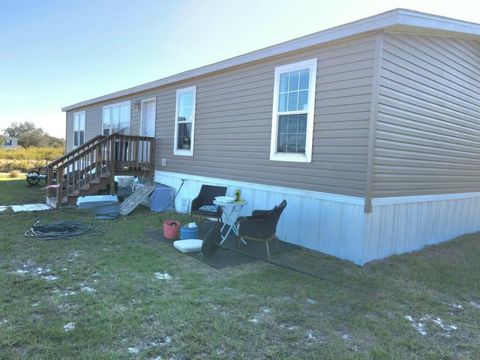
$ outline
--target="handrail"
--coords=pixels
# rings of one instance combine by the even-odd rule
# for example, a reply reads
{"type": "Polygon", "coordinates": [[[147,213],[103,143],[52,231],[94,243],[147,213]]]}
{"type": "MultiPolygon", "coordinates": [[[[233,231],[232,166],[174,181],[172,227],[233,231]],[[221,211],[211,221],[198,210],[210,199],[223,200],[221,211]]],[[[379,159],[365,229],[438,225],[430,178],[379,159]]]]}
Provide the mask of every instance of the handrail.
{"type": "Polygon", "coordinates": [[[90,145],[94,144],[98,140],[102,140],[97,143],[98,144],[103,142],[107,142],[110,138],[121,137],[130,138],[142,141],[148,141],[152,139],[152,137],[144,136],[130,135],[126,135],[118,133],[113,133],[107,136],[99,135],[91,139],[85,143],[59,158],[53,161],[46,166],[49,167],[53,167],[63,161],[68,159],[69,162],[75,160],[85,152],[90,145]]]}
{"type": "Polygon", "coordinates": [[[76,152],[83,152],[85,148],[89,147],[92,144],[98,140],[106,137],[102,135],[98,135],[80,146],[74,149],[73,150],[48,164],[47,167],[52,167],[58,164],[67,159],[71,156],[76,152]]]}
{"type": "Polygon", "coordinates": [[[80,151],[76,154],[75,155],[75,151],[72,151],[68,154],[63,156],[63,157],[64,158],[57,162],[57,164],[63,161],[64,160],[69,160],[65,163],[67,164],[76,161],[88,151],[92,150],[91,145],[95,144],[96,146],[109,141],[110,139],[115,137],[116,133],[113,133],[113,134],[106,136],[99,135],[92,139],[88,142],[83,145],[82,146],[82,151],[80,151]],[[96,142],[92,140],[97,140],[100,139],[100,141],[96,142]]]}
{"type": "MultiPolygon", "coordinates": [[[[119,139],[145,141],[149,141],[155,138],[151,137],[144,136],[130,135],[125,135],[118,133],[113,133],[109,135],[104,137],[103,138],[103,139],[94,145],[99,145],[107,142],[111,139],[115,139],[113,140],[119,139]]],[[[84,148],[85,150],[79,153],[68,159],[67,163],[73,162],[77,160],[81,157],[89,150],[84,148]]],[[[97,138],[101,137],[102,136],[97,136],[97,138]]]]}

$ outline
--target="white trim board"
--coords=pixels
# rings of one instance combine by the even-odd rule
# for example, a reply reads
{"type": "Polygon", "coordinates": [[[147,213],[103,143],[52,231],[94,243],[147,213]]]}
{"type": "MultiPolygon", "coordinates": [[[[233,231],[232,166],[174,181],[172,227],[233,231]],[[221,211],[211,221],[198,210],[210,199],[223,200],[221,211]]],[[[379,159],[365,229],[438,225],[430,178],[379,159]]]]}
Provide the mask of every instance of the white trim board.
{"type": "Polygon", "coordinates": [[[480,37],[480,24],[404,9],[396,9],[328,29],[295,39],[208,65],[174,75],[161,79],[94,98],[71,105],[63,107],[61,111],[68,111],[96,103],[126,96],[195,77],[226,69],[232,67],[278,55],[312,46],[318,45],[369,32],[392,28],[410,28],[415,31],[426,29],[433,32],[463,35],[469,37],[480,37]]]}
{"type": "Polygon", "coordinates": [[[180,180],[184,179],[197,181],[214,184],[227,184],[228,186],[235,187],[253,188],[260,190],[274,193],[278,193],[303,197],[343,203],[364,206],[364,198],[337,194],[326,193],[306,190],[291,188],[262,184],[231,180],[226,179],[200,176],[187,174],[155,170],[155,179],[161,176],[168,176],[180,180]]]}
{"type": "Polygon", "coordinates": [[[469,192],[467,193],[460,193],[440,194],[424,195],[408,196],[396,197],[374,198],[372,200],[372,204],[374,207],[377,206],[400,204],[415,203],[432,202],[450,200],[456,200],[478,198],[480,197],[480,192],[469,192]]]}

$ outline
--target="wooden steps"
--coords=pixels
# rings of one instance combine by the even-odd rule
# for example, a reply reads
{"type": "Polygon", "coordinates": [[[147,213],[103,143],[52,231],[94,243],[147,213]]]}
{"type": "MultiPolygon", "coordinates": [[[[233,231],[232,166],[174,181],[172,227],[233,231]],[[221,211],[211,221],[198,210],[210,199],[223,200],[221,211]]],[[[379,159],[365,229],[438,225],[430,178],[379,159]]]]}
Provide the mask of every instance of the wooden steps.
{"type": "Polygon", "coordinates": [[[75,204],[78,196],[93,195],[107,191],[112,194],[114,190],[114,176],[118,175],[142,177],[153,181],[154,171],[154,151],[155,139],[150,137],[126,135],[115,133],[108,136],[97,136],[86,143],[47,165],[47,172],[49,180],[49,185],[56,184],[62,184],[57,188],[47,188],[47,200],[51,206],[56,202],[56,207],[66,204],[75,204]]]}

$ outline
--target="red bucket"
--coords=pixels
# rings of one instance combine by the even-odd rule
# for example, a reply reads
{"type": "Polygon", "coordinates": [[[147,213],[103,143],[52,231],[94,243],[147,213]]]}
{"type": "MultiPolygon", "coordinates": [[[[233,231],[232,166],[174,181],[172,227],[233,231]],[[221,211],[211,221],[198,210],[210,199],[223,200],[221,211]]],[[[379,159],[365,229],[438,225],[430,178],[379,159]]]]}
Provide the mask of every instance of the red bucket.
{"type": "Polygon", "coordinates": [[[178,238],[179,236],[179,229],[181,224],[179,221],[171,220],[165,220],[163,224],[163,236],[165,239],[174,240],[178,238]]]}

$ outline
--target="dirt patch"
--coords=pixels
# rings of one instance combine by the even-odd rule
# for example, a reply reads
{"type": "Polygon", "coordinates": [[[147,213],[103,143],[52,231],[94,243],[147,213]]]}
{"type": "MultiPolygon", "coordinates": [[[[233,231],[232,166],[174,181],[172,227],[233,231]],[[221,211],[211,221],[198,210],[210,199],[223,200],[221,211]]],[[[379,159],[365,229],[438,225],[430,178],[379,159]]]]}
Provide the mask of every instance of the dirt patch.
{"type": "Polygon", "coordinates": [[[480,301],[475,301],[471,300],[469,304],[473,307],[480,310],[480,301]]]}
{"type": "Polygon", "coordinates": [[[33,262],[29,261],[27,263],[22,265],[22,267],[12,272],[13,274],[21,276],[31,276],[36,278],[40,278],[47,281],[55,281],[60,278],[56,275],[55,275],[49,266],[36,266],[33,262]]]}
{"type": "MultiPolygon", "coordinates": [[[[127,348],[127,352],[131,354],[138,354],[141,352],[147,351],[155,348],[168,346],[172,342],[172,338],[169,336],[164,336],[164,337],[153,340],[139,344],[140,345],[132,346],[127,348]]],[[[162,357],[158,357],[156,358],[160,358],[162,357]]]]}
{"type": "Polygon", "coordinates": [[[408,315],[404,318],[411,323],[413,327],[417,330],[417,332],[423,336],[425,336],[429,333],[427,331],[427,327],[430,323],[430,331],[433,332],[435,328],[439,329],[443,331],[444,335],[450,336],[448,333],[459,329],[457,326],[452,324],[448,325],[444,324],[443,320],[439,317],[434,317],[430,315],[425,315],[416,320],[412,316],[408,315]],[[432,327],[433,324],[436,327],[432,327]]]}
{"type": "Polygon", "coordinates": [[[65,332],[73,331],[74,330],[76,325],[75,324],[74,322],[70,322],[66,324],[65,323],[64,328],[63,326],[65,332]]]}
{"type": "Polygon", "coordinates": [[[154,275],[155,279],[162,280],[170,280],[172,279],[171,275],[165,272],[164,273],[160,272],[155,272],[154,275]]]}
{"type": "Polygon", "coordinates": [[[96,289],[95,289],[91,287],[86,285],[87,284],[82,283],[80,289],[81,292],[92,293],[96,292],[96,289]]]}

